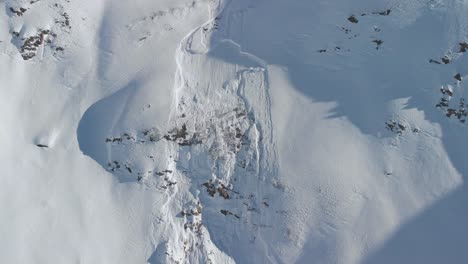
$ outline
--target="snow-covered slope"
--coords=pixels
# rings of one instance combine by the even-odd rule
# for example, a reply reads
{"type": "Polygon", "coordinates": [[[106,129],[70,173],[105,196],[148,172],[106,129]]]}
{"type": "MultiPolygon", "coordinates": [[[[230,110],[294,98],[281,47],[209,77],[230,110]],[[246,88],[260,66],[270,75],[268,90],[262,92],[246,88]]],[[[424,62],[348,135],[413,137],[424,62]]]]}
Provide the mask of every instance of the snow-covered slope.
{"type": "Polygon", "coordinates": [[[170,0],[148,1],[0,0],[0,98],[1,121],[0,182],[0,262],[5,263],[464,263],[468,258],[468,216],[466,209],[468,191],[464,185],[468,147],[464,94],[468,40],[467,4],[463,1],[407,0],[350,1],[340,0],[170,0]]]}

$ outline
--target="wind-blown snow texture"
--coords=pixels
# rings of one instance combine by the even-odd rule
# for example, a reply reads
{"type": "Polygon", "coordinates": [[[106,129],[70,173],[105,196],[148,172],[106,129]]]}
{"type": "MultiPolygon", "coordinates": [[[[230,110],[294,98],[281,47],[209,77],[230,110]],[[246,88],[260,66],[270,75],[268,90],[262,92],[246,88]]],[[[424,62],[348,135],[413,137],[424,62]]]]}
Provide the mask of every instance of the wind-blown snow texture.
{"type": "Polygon", "coordinates": [[[428,263],[465,263],[468,259],[468,191],[466,187],[468,144],[464,93],[468,45],[468,2],[451,0],[361,0],[166,0],[152,1],[0,0],[0,100],[1,120],[0,185],[0,263],[428,263]]]}

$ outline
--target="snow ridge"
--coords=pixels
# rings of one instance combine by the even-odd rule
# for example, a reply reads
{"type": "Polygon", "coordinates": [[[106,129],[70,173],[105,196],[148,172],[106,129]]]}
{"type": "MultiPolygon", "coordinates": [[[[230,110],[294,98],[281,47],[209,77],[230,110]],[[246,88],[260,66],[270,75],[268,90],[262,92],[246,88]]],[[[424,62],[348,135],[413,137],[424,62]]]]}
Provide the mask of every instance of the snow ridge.
{"type": "MultiPolygon", "coordinates": [[[[255,240],[262,241],[264,229],[274,228],[275,224],[268,215],[269,207],[278,201],[280,197],[270,197],[265,194],[281,193],[274,186],[277,182],[275,153],[272,136],[270,102],[266,69],[260,60],[249,54],[241,52],[241,47],[232,41],[224,39],[209,49],[203,41],[210,29],[206,29],[208,24],[214,27],[213,22],[220,19],[215,17],[190,32],[182,41],[176,54],[175,103],[170,116],[169,127],[174,127],[172,140],[176,143],[171,145],[169,153],[176,161],[173,166],[177,177],[183,182],[188,183],[187,189],[176,189],[175,192],[189,191],[192,197],[181,213],[188,239],[184,244],[186,260],[190,263],[203,263],[201,256],[206,256],[211,243],[210,238],[218,242],[216,246],[229,255],[235,254],[234,258],[239,261],[249,261],[242,252],[249,252],[255,240]],[[210,58],[212,52],[237,56],[240,64],[232,65],[210,58]],[[240,245],[238,250],[230,247],[226,249],[226,240],[235,245],[240,245]],[[218,77],[214,79],[211,77],[213,73],[218,77]],[[225,224],[234,226],[229,228],[225,224]]],[[[259,258],[271,258],[264,248],[259,248],[259,258]]],[[[269,243],[263,242],[254,244],[264,247],[269,243]]]]}

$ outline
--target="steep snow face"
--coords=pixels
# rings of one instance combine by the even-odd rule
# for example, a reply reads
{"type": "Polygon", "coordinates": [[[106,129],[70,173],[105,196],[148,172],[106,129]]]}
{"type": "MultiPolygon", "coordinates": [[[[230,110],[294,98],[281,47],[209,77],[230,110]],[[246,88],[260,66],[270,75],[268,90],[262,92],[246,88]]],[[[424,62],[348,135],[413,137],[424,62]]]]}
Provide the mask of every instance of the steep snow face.
{"type": "Polygon", "coordinates": [[[93,44],[96,36],[96,23],[100,22],[102,6],[91,1],[57,4],[44,1],[2,1],[0,5],[1,13],[0,69],[2,124],[2,147],[0,163],[2,167],[0,203],[2,224],[0,228],[1,262],[15,263],[86,262],[126,262],[143,261],[147,250],[143,247],[129,248],[129,241],[147,241],[140,226],[132,224],[133,220],[142,223],[148,222],[141,209],[150,205],[148,199],[150,195],[136,192],[137,187],[126,188],[116,185],[111,176],[100,169],[94,161],[82,155],[76,142],[76,130],[81,114],[81,104],[88,104],[85,94],[87,80],[92,84],[91,66],[94,54],[93,44]],[[74,18],[69,25],[62,24],[63,14],[73,9],[74,18]],[[16,9],[27,8],[23,15],[14,14],[10,8],[16,9]],[[129,209],[139,213],[129,216],[129,209]],[[82,16],[87,19],[80,22],[82,16]],[[59,47],[67,48],[62,51],[59,47]]]}
{"type": "Polygon", "coordinates": [[[0,2],[0,71],[2,120],[0,164],[4,171],[0,180],[0,259],[6,263],[48,263],[52,262],[113,263],[461,263],[468,257],[463,247],[468,243],[467,216],[464,204],[468,197],[463,175],[468,172],[463,158],[467,152],[464,93],[467,43],[466,3],[462,1],[379,1],[235,0],[89,1],[5,1],[0,2]]]}
{"type": "MultiPolygon", "coordinates": [[[[349,263],[364,261],[366,256],[381,246],[392,252],[392,244],[386,246],[385,241],[403,223],[461,184],[464,165],[452,157],[464,149],[452,144],[455,137],[446,134],[461,133],[465,117],[462,95],[455,95],[457,99],[452,99],[453,89],[462,91],[462,67],[464,40],[464,22],[459,10],[464,10],[464,5],[455,2],[446,4],[431,2],[410,3],[405,1],[349,3],[345,1],[330,1],[312,4],[306,1],[233,1],[225,5],[219,24],[219,29],[211,40],[213,45],[220,39],[229,39],[239,45],[242,51],[258,57],[267,65],[272,102],[272,117],[279,164],[279,178],[286,187],[282,207],[288,213],[277,233],[288,234],[289,248],[283,251],[280,246],[275,249],[281,261],[305,263],[313,259],[320,263],[349,263]],[[447,122],[444,114],[453,119],[447,122]]],[[[410,252],[386,253],[377,253],[375,258],[368,261],[379,263],[394,255],[401,256],[400,261],[415,261],[410,252]]],[[[431,251],[461,259],[464,253],[448,254],[451,250],[438,249],[431,251]]],[[[466,217],[459,217],[453,230],[459,230],[466,217]]],[[[421,248],[437,249],[437,244],[422,243],[421,248]]],[[[421,239],[424,233],[415,232],[410,239],[421,239]]],[[[438,262],[427,253],[421,259],[438,262]]],[[[214,55],[230,63],[239,63],[234,60],[214,55]]],[[[414,248],[421,255],[419,246],[407,245],[414,248]]]]}
{"type": "MultiPolygon", "coordinates": [[[[128,127],[136,130],[145,125],[164,126],[170,112],[175,66],[174,54],[183,37],[208,18],[207,4],[202,2],[168,1],[154,4],[143,1],[130,3],[81,1],[1,1],[1,14],[1,71],[3,123],[6,129],[1,132],[5,149],[0,162],[5,171],[1,179],[2,195],[1,262],[18,263],[82,262],[87,263],[131,263],[162,262],[152,255],[155,250],[165,257],[172,249],[178,250],[167,262],[183,260],[183,242],[176,233],[184,226],[171,224],[174,214],[167,194],[140,184],[122,184],[110,173],[96,164],[107,158],[105,139],[128,127]],[[118,122],[126,116],[132,117],[131,123],[118,122]],[[104,113],[100,112],[101,102],[105,102],[104,113]],[[140,123],[133,116],[139,116],[145,120],[140,123]]],[[[209,256],[215,260],[228,258],[211,250],[209,256]]]]}

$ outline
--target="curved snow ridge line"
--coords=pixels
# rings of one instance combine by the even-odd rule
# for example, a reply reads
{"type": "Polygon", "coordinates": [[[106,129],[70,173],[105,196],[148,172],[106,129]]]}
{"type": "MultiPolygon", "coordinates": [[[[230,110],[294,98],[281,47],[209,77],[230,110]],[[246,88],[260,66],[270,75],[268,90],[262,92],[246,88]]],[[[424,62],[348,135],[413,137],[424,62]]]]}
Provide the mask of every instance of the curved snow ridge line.
{"type": "MultiPolygon", "coordinates": [[[[197,122],[209,129],[214,128],[217,132],[213,135],[208,135],[210,141],[215,142],[192,153],[192,147],[182,148],[176,144],[171,144],[169,148],[172,157],[195,156],[201,151],[208,155],[212,155],[209,151],[216,147],[219,157],[227,162],[221,161],[213,155],[212,167],[206,168],[214,175],[218,175],[227,186],[231,180],[231,176],[236,173],[239,160],[247,157],[247,164],[252,164],[253,173],[256,177],[250,179],[242,179],[259,199],[258,204],[271,187],[274,181],[264,182],[267,177],[276,177],[277,165],[276,153],[273,143],[271,115],[271,101],[269,92],[268,73],[266,63],[258,57],[242,51],[241,46],[230,39],[222,39],[210,47],[204,43],[203,26],[213,22],[216,18],[212,18],[204,24],[190,31],[181,41],[175,55],[176,69],[174,87],[174,94],[175,98],[168,122],[170,126],[178,123],[179,114],[189,115],[186,121],[196,125],[197,122]],[[242,102],[247,113],[248,127],[243,123],[245,133],[249,134],[250,139],[245,151],[241,156],[229,152],[225,147],[216,145],[219,137],[223,138],[224,117],[212,113],[224,112],[230,108],[214,106],[205,104],[214,98],[206,97],[211,93],[216,94],[217,85],[212,85],[210,80],[204,80],[208,87],[206,91],[198,91],[195,83],[199,82],[196,77],[192,76],[190,69],[196,69],[203,65],[197,65],[198,59],[205,61],[210,61],[209,52],[221,45],[227,45],[235,48],[238,56],[252,64],[258,66],[248,68],[227,61],[223,64],[230,65],[235,69],[237,86],[234,97],[224,98],[229,106],[238,100],[242,102]],[[200,98],[201,105],[195,101],[186,102],[185,99],[200,98]],[[179,110],[188,110],[182,114],[179,110]],[[209,116],[216,119],[208,120],[209,116]],[[204,48],[197,49],[200,45],[204,48]],[[178,103],[182,103],[182,109],[178,103]],[[219,175],[225,173],[229,175],[219,175]]],[[[203,246],[190,252],[185,251],[185,256],[181,259],[199,262],[206,257],[210,260],[208,252],[213,251],[225,256],[227,260],[232,261],[223,251],[211,242],[210,233],[218,237],[216,230],[212,230],[206,235],[197,236],[190,228],[186,230],[178,229],[176,221],[170,221],[173,229],[179,238],[183,237],[190,240],[189,244],[199,244],[203,246]]],[[[272,224],[269,220],[265,221],[266,215],[247,213],[242,223],[237,224],[244,231],[243,238],[251,235],[258,236],[260,242],[264,240],[257,226],[263,222],[272,224]]],[[[191,192],[189,187],[175,190],[175,194],[166,205],[176,202],[176,206],[188,199],[187,195],[191,192]],[[175,197],[180,201],[172,201],[175,197]]],[[[171,252],[181,252],[180,243],[168,241],[167,245],[171,248],[171,252]]],[[[195,171],[199,168],[195,163],[189,162],[184,170],[195,171]]],[[[199,182],[194,181],[191,186],[195,187],[196,193],[192,193],[193,197],[198,197],[199,182]]],[[[271,248],[267,248],[264,243],[262,254],[266,257],[270,255],[271,248]]],[[[187,176],[176,168],[175,173],[182,179],[187,176]]],[[[210,209],[211,202],[207,201],[208,210],[213,211],[216,207],[210,209]]],[[[244,205],[240,204],[234,208],[242,209],[244,205]]],[[[209,218],[203,217],[205,222],[211,222],[209,218]]],[[[201,232],[209,230],[202,226],[201,232]]],[[[225,216],[219,215],[215,218],[222,218],[225,216]]],[[[222,144],[228,143],[221,139],[222,144]]],[[[205,177],[201,175],[194,178],[205,177]]],[[[212,219],[216,222],[220,219],[212,219]]],[[[200,82],[204,83],[202,78],[200,82]]]]}
{"type": "MultiPolygon", "coordinates": [[[[263,115],[257,120],[262,120],[266,122],[258,127],[263,138],[262,139],[264,150],[258,153],[269,155],[269,158],[264,159],[262,156],[261,160],[265,162],[262,167],[274,175],[278,175],[278,170],[277,157],[274,145],[274,143],[271,108],[271,101],[268,66],[266,62],[262,59],[253,54],[243,51],[241,45],[230,39],[222,39],[211,48],[214,49],[220,45],[228,44],[234,46],[239,53],[240,56],[245,57],[259,65],[259,67],[251,67],[251,68],[238,71],[238,77],[240,81],[240,85],[238,91],[238,95],[245,103],[249,111],[253,111],[255,115],[263,115]],[[260,88],[255,91],[250,91],[254,93],[257,92],[263,93],[259,96],[263,98],[264,102],[258,102],[259,95],[246,95],[246,79],[249,74],[261,74],[261,81],[259,84],[260,88]],[[266,109],[263,113],[255,110],[257,105],[264,105],[266,109]]],[[[259,172],[259,176],[264,173],[259,172]]]]}
{"type": "MultiPolygon", "coordinates": [[[[209,48],[214,49],[218,46],[228,43],[231,45],[235,46],[240,55],[246,57],[252,61],[259,64],[260,67],[256,69],[262,69],[264,77],[264,82],[263,82],[265,93],[267,112],[268,113],[263,120],[268,121],[266,125],[267,129],[261,132],[268,132],[267,141],[271,148],[274,149],[274,143],[272,122],[271,107],[271,101],[269,80],[268,69],[268,64],[262,59],[253,54],[243,51],[241,45],[233,40],[231,40],[228,35],[223,38],[218,40],[214,39],[215,43],[209,48]]],[[[229,20],[230,16],[228,15],[230,6],[233,2],[232,0],[228,0],[226,1],[222,1],[219,5],[221,9],[218,14],[225,19],[229,20]]],[[[265,167],[269,167],[272,168],[271,172],[277,175],[278,171],[277,156],[274,151],[267,150],[267,153],[271,152],[274,163],[269,165],[265,164],[265,167]]],[[[226,27],[227,28],[231,27],[229,21],[225,21],[226,27]]],[[[246,103],[249,103],[246,97],[240,94],[239,95],[243,98],[246,103]]],[[[241,82],[244,80],[244,73],[240,73],[241,82]]]]}
{"type": "Polygon", "coordinates": [[[234,46],[241,56],[244,56],[248,58],[259,65],[264,71],[267,71],[268,65],[264,60],[257,56],[253,54],[246,52],[242,50],[242,46],[233,40],[229,38],[223,38],[216,42],[214,46],[210,48],[213,50],[220,45],[224,44],[228,44],[234,46]]]}
{"type": "MultiPolygon", "coordinates": [[[[231,258],[224,254],[213,244],[208,236],[197,237],[189,232],[186,232],[186,227],[180,228],[180,221],[175,219],[170,209],[179,208],[181,203],[186,200],[187,194],[182,193],[186,188],[177,187],[163,204],[164,209],[159,214],[168,221],[165,228],[173,229],[174,235],[166,236],[166,243],[164,243],[166,262],[177,261],[187,262],[212,263],[211,255],[216,255],[214,259],[222,259],[224,263],[228,263],[233,262],[231,258]],[[196,250],[188,250],[186,246],[192,247],[195,245],[199,245],[196,250]],[[192,239],[192,243],[186,244],[186,242],[182,245],[180,241],[188,241],[192,239]],[[197,249],[203,251],[197,253],[197,249]]],[[[175,54],[176,70],[174,80],[174,98],[168,120],[168,127],[175,123],[177,116],[177,106],[186,83],[184,76],[185,74],[183,62],[183,58],[188,54],[198,54],[191,47],[194,40],[194,35],[201,31],[202,26],[213,22],[216,18],[211,16],[208,21],[190,31],[180,42],[175,54]]],[[[173,158],[179,158],[179,145],[169,143],[168,148],[168,153],[171,158],[168,158],[168,167],[174,171],[174,175],[178,180],[183,179],[184,175],[177,168],[173,158]]],[[[207,233],[206,228],[200,227],[203,230],[199,230],[200,234],[207,233]]],[[[152,241],[158,241],[152,234],[152,241]]],[[[208,51],[207,46],[203,47],[208,51]]],[[[185,185],[189,185],[187,180],[185,185]]]]}
{"type": "MultiPolygon", "coordinates": [[[[177,104],[178,92],[184,87],[183,72],[183,68],[181,60],[185,53],[198,54],[190,49],[193,38],[196,33],[204,26],[215,20],[216,16],[211,16],[207,21],[191,30],[188,34],[184,36],[180,42],[178,47],[175,53],[175,59],[176,67],[174,89],[175,94],[174,95],[175,100],[173,105],[171,108],[171,112],[169,116],[169,122],[173,115],[172,111],[176,108],[177,104]]],[[[208,52],[208,47],[204,46],[207,50],[208,52]]],[[[213,12],[209,12],[210,15],[213,12]]],[[[210,7],[210,5],[207,6],[210,7]]]]}
{"type": "MultiPolygon", "coordinates": [[[[240,81],[240,85],[238,91],[238,96],[243,100],[247,107],[249,112],[252,111],[256,114],[260,111],[255,111],[255,105],[265,105],[266,110],[259,119],[260,120],[266,120],[265,124],[260,125],[256,124],[256,129],[260,130],[259,133],[262,141],[272,145],[274,141],[272,136],[273,132],[271,116],[271,100],[269,90],[267,64],[260,58],[252,54],[242,51],[241,46],[237,43],[230,39],[224,39],[215,44],[211,49],[215,49],[219,46],[228,44],[234,46],[238,51],[240,56],[245,57],[259,65],[259,67],[241,70],[238,73],[238,77],[240,81]],[[259,85],[261,87],[252,93],[260,92],[260,98],[264,98],[264,102],[257,101],[253,102],[258,95],[252,94],[250,96],[246,95],[246,83],[245,85],[246,74],[259,74],[262,76],[259,85]]],[[[176,62],[178,66],[177,79],[179,83],[176,87],[176,98],[181,98],[179,92],[181,92],[185,85],[184,75],[181,60],[184,56],[197,55],[201,55],[201,53],[192,52],[192,51],[189,47],[192,43],[194,34],[201,28],[197,28],[192,30],[181,43],[179,51],[181,52],[176,55],[176,62]]],[[[272,150],[273,146],[265,149],[266,153],[271,154],[274,161],[276,161],[276,156],[272,150]]],[[[274,162],[269,167],[268,162],[264,162],[263,167],[268,168],[274,167],[273,172],[276,172],[277,166],[275,166],[276,162],[274,162]]],[[[264,152],[259,150],[259,154],[264,152]]],[[[207,54],[210,52],[208,51],[203,54],[207,54]]],[[[173,111],[176,107],[172,107],[173,111]]]]}
{"type": "MultiPolygon", "coordinates": [[[[176,62],[177,60],[177,54],[181,54],[178,52],[181,51],[192,54],[205,54],[209,52],[210,48],[210,43],[205,42],[210,39],[211,35],[210,32],[204,32],[208,27],[211,29],[210,25],[214,25],[221,15],[223,11],[223,6],[228,5],[223,2],[225,1],[220,0],[217,4],[212,5],[208,3],[208,9],[209,19],[200,25],[191,30],[185,37],[183,37],[176,52],[176,62]],[[192,48],[192,43],[193,45],[194,38],[197,33],[201,34],[199,43],[203,48],[203,52],[198,52],[192,48]]],[[[231,0],[227,1],[230,2],[231,0]]]]}
{"type": "MultiPolygon", "coordinates": [[[[222,138],[218,145],[219,137],[224,138],[223,124],[226,111],[235,106],[235,102],[239,100],[243,102],[242,109],[246,110],[247,120],[243,129],[250,139],[245,151],[246,164],[253,164],[252,170],[256,177],[249,179],[240,179],[250,185],[250,189],[256,196],[263,197],[263,190],[268,190],[268,186],[262,186],[270,164],[276,164],[275,155],[269,155],[275,152],[272,146],[267,143],[272,141],[271,132],[271,115],[269,97],[267,86],[266,70],[261,67],[236,70],[236,79],[237,85],[236,92],[231,95],[227,94],[222,97],[226,102],[224,107],[203,103],[212,100],[209,94],[221,93],[227,92],[217,85],[211,85],[208,80],[209,91],[200,91],[191,85],[200,82],[204,84],[203,80],[190,82],[185,79],[186,74],[190,75],[190,71],[185,74],[184,67],[191,68],[195,73],[200,66],[205,64],[197,65],[198,60],[189,57],[204,55],[188,53],[178,54],[180,59],[179,84],[175,86],[180,88],[176,98],[182,100],[183,109],[189,116],[186,122],[199,122],[215,129],[215,134],[208,135],[208,141],[214,140],[214,144],[202,146],[192,154],[192,149],[181,149],[177,146],[173,147],[180,157],[185,155],[196,156],[200,151],[213,159],[212,167],[206,168],[226,185],[231,183],[231,176],[235,173],[239,155],[232,153],[222,145],[226,143],[222,138]],[[200,98],[201,105],[196,102],[186,103],[183,98],[196,98],[200,98]],[[216,156],[209,152],[213,150],[217,152],[216,156]],[[235,162],[226,162],[222,160],[230,160],[235,162]],[[215,114],[222,111],[223,115],[215,114]],[[273,161],[268,160],[273,156],[273,161]],[[189,63],[185,65],[180,62],[189,63]]],[[[247,223],[262,223],[262,217],[249,215],[247,223]]],[[[247,233],[257,233],[246,224],[242,229],[247,233]]],[[[178,118],[176,114],[181,108],[175,107],[172,117],[178,118]]],[[[198,167],[189,162],[188,167],[189,171],[198,167]]],[[[253,56],[248,56],[249,60],[254,57],[256,62],[261,61],[253,56]]],[[[232,68],[237,68],[242,66],[236,65],[231,65],[232,68]]],[[[209,56],[205,56],[206,61],[210,60],[209,56]]],[[[193,178],[207,177],[202,175],[193,178]]],[[[269,176],[275,175],[268,172],[269,176]]]]}
{"type": "MultiPolygon", "coordinates": [[[[268,139],[268,141],[262,141],[267,142],[272,145],[272,146],[264,151],[269,154],[273,154],[272,158],[273,161],[277,160],[275,152],[272,151],[274,143],[271,110],[271,97],[269,91],[269,87],[268,66],[266,62],[253,54],[242,51],[241,45],[231,39],[222,39],[217,42],[208,50],[203,54],[207,54],[212,50],[216,49],[219,45],[233,45],[238,52],[240,56],[245,57],[258,64],[261,67],[251,68],[247,70],[242,70],[238,72],[240,81],[242,85],[238,91],[238,96],[241,97],[246,104],[250,111],[255,110],[251,105],[258,105],[258,103],[250,103],[248,98],[245,95],[245,73],[261,73],[263,77],[263,81],[261,90],[265,92],[264,96],[266,105],[267,111],[260,120],[265,120],[268,122],[260,127],[261,133],[259,134],[268,133],[262,140],[268,139]],[[244,91],[241,94],[240,91],[244,91]],[[265,131],[263,127],[266,127],[265,131]]],[[[194,52],[188,48],[192,45],[193,37],[201,28],[197,28],[188,34],[185,47],[183,50],[192,55],[201,53],[194,52]]],[[[277,163],[273,162],[273,164],[264,164],[264,168],[272,168],[271,172],[277,174],[277,163]]],[[[210,21],[214,21],[213,17],[210,21]]],[[[181,65],[179,61],[177,65],[181,65]]],[[[227,6],[231,1],[225,5],[227,6]]],[[[263,174],[260,171],[259,174],[263,174]]],[[[204,24],[210,23],[208,22],[204,24]]]]}

